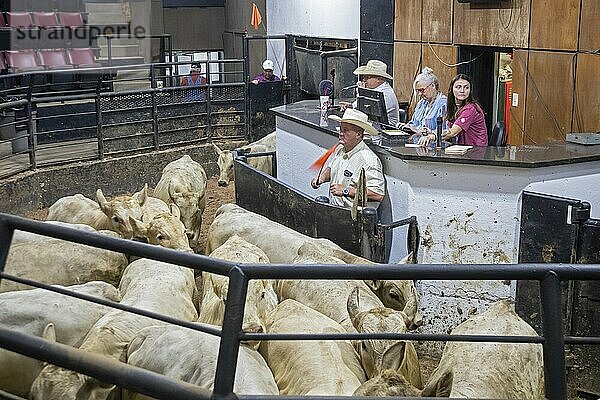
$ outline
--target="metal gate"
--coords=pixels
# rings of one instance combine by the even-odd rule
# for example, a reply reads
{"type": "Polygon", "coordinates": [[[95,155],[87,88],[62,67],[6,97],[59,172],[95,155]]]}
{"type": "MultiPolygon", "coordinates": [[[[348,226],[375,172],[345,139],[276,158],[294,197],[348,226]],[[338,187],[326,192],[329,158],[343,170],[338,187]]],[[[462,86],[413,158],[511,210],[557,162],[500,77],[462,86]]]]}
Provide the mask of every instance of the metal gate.
{"type": "Polygon", "coordinates": [[[234,164],[236,203],[243,208],[264,216],[310,237],[329,239],[344,249],[352,253],[374,261],[384,263],[388,262],[391,237],[388,233],[395,228],[408,225],[407,246],[408,252],[413,254],[411,262],[415,262],[419,244],[419,235],[417,219],[413,216],[387,224],[380,223],[376,209],[366,208],[359,212],[356,222],[352,220],[351,210],[318,201],[276,179],[276,156],[274,152],[248,154],[237,148],[234,152],[234,164]],[[249,157],[266,156],[272,156],[274,169],[272,176],[255,169],[246,162],[249,157]]]}
{"type": "MultiPolygon", "coordinates": [[[[591,205],[584,201],[534,193],[524,192],[522,201],[519,253],[519,263],[564,263],[595,264],[600,262],[600,220],[590,218],[591,205]]],[[[564,331],[568,335],[590,336],[600,333],[600,281],[569,281],[562,283],[563,300],[562,305],[564,331]]],[[[584,398],[588,395],[595,399],[600,395],[600,382],[597,378],[600,374],[600,347],[570,345],[567,349],[567,365],[569,386],[576,388],[577,392],[572,394],[584,398]]],[[[541,319],[539,307],[535,299],[539,298],[538,283],[533,281],[519,281],[517,287],[517,312],[541,334],[541,319]]]]}

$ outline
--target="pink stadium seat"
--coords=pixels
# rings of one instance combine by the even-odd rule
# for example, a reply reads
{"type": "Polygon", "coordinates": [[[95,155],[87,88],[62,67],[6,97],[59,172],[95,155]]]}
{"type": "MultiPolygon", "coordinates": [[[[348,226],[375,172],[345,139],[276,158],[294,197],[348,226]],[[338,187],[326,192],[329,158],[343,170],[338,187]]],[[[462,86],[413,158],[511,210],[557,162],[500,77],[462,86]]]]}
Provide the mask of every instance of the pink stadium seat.
{"type": "Polygon", "coordinates": [[[37,50],[39,64],[47,69],[69,69],[74,67],[68,63],[67,57],[63,49],[53,49],[51,50],[37,50]]]}
{"type": "Polygon", "coordinates": [[[30,49],[26,50],[14,51],[6,51],[6,55],[9,68],[14,72],[20,72],[37,71],[44,69],[38,65],[37,62],[34,51],[30,49]]]}
{"type": "Polygon", "coordinates": [[[57,27],[61,26],[55,13],[51,12],[32,12],[34,24],[38,27],[44,28],[53,27],[57,27]]]}
{"type": "Polygon", "coordinates": [[[5,15],[7,15],[7,25],[11,27],[17,28],[24,27],[31,27],[35,26],[30,14],[31,13],[25,12],[9,12],[5,15]]]}
{"type": "Polygon", "coordinates": [[[98,62],[95,59],[93,52],[91,48],[70,48],[72,49],[67,49],[67,53],[70,64],[71,64],[79,68],[90,67],[100,67],[103,65],[98,62]]]}
{"type": "Polygon", "coordinates": [[[61,25],[65,27],[82,27],[85,25],[81,14],[77,12],[57,12],[60,19],[61,25]]]}

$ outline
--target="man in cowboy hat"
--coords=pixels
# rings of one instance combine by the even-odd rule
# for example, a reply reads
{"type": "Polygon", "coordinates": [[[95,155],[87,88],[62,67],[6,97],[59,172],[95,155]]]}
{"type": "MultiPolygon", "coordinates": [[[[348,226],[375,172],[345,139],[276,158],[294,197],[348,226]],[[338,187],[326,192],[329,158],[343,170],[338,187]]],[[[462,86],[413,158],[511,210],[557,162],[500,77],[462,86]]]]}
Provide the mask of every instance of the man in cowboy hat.
{"type": "Polygon", "coordinates": [[[363,141],[363,134],[378,135],[377,131],[368,121],[368,116],[363,112],[350,108],[345,110],[342,119],[334,115],[329,117],[340,122],[339,145],[333,154],[331,164],[320,175],[312,179],[311,186],[316,189],[324,182],[330,182],[329,194],[331,204],[346,207],[352,207],[352,201],[357,191],[357,186],[361,170],[365,170],[368,203],[368,207],[377,207],[384,197],[385,191],[385,184],[381,162],[376,155],[363,141]]]}
{"type": "MultiPolygon", "coordinates": [[[[388,118],[388,124],[395,127],[399,121],[399,107],[397,98],[393,89],[387,81],[394,78],[387,73],[387,65],[383,62],[379,60],[369,60],[366,65],[359,67],[352,72],[359,77],[358,86],[382,92],[384,93],[385,102],[388,118]]],[[[356,102],[352,103],[339,103],[343,106],[356,108],[356,102]]]]}

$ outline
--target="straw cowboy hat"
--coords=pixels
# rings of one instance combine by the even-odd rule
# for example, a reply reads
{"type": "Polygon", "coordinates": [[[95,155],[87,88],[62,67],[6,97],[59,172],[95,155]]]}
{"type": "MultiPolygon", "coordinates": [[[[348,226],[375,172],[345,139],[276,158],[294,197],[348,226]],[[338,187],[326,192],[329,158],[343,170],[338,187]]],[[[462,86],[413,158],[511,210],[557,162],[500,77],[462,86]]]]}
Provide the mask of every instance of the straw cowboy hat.
{"type": "Polygon", "coordinates": [[[356,75],[367,75],[380,76],[391,80],[393,77],[387,73],[387,65],[383,62],[379,60],[369,60],[365,66],[360,66],[352,72],[356,75]]]}
{"type": "Polygon", "coordinates": [[[341,118],[336,115],[332,115],[328,117],[335,121],[341,122],[345,122],[359,127],[363,129],[365,133],[372,135],[379,135],[378,131],[374,128],[368,120],[367,114],[355,109],[347,108],[341,118]]]}

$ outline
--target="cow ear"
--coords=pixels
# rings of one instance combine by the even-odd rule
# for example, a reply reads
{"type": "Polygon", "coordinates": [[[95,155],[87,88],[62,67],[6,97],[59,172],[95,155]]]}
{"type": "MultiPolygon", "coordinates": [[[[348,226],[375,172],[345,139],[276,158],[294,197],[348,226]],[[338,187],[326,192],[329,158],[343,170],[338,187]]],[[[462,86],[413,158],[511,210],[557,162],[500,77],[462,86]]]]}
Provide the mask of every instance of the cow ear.
{"type": "Polygon", "coordinates": [[[144,186],[144,188],[140,191],[136,193],[131,197],[133,197],[137,200],[140,205],[141,206],[142,206],[146,203],[148,196],[147,192],[148,190],[148,186],[147,182],[144,186]]]}
{"type": "Polygon", "coordinates": [[[146,237],[147,233],[147,228],[146,224],[142,221],[134,218],[135,217],[129,216],[129,221],[132,227],[134,232],[134,236],[141,237],[146,237]]]}
{"type": "Polygon", "coordinates": [[[49,323],[43,328],[42,338],[51,342],[56,342],[56,338],[55,327],[53,323],[49,323]]]}
{"type": "Polygon", "coordinates": [[[176,204],[172,203],[171,205],[170,203],[170,211],[172,215],[179,219],[181,218],[181,213],[179,208],[176,204]]]}
{"type": "Polygon", "coordinates": [[[359,330],[357,317],[359,316],[360,312],[360,307],[361,287],[355,287],[352,291],[348,297],[347,302],[347,310],[350,317],[353,325],[355,329],[359,330]]]}
{"type": "Polygon", "coordinates": [[[421,393],[421,397],[449,397],[452,389],[453,376],[453,372],[454,371],[450,370],[443,373],[437,380],[428,382],[424,389],[423,389],[421,393]]]}
{"type": "Polygon", "coordinates": [[[108,203],[106,199],[103,194],[102,190],[100,189],[98,189],[96,193],[96,195],[97,201],[102,211],[106,214],[108,210],[108,203]]]}
{"type": "Polygon", "coordinates": [[[405,354],[406,342],[402,341],[398,341],[393,345],[391,347],[387,348],[382,356],[381,366],[379,366],[379,370],[384,371],[382,370],[388,369],[399,370],[405,354]]]}
{"type": "Polygon", "coordinates": [[[364,280],[363,282],[375,293],[382,287],[383,283],[383,281],[379,280],[364,280]]]}
{"type": "Polygon", "coordinates": [[[400,260],[399,260],[397,264],[412,264],[416,263],[415,257],[413,252],[409,252],[405,257],[400,260]]]}
{"type": "Polygon", "coordinates": [[[408,319],[406,325],[409,330],[414,330],[422,325],[422,316],[419,310],[419,298],[416,289],[413,284],[410,289],[410,295],[408,300],[403,310],[406,315],[408,319]]]}

